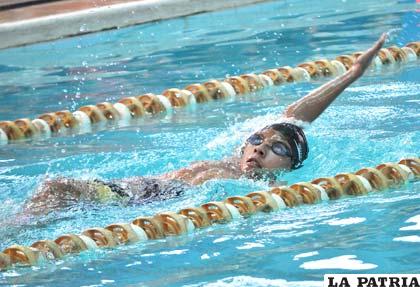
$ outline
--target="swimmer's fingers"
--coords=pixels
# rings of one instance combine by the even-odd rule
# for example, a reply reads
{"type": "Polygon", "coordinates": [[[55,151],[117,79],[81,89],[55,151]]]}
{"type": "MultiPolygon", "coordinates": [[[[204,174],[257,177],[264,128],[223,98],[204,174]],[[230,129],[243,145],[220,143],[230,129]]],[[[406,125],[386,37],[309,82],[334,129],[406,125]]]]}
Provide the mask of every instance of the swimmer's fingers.
{"type": "Polygon", "coordinates": [[[383,33],[380,37],[371,48],[367,50],[365,54],[369,53],[373,53],[375,54],[381,49],[387,38],[387,33],[383,33]]]}
{"type": "Polygon", "coordinates": [[[385,42],[387,38],[387,34],[383,33],[379,39],[375,43],[375,44],[359,57],[353,67],[357,72],[362,73],[365,71],[373,59],[382,47],[385,42]]]}
{"type": "Polygon", "coordinates": [[[384,44],[388,36],[388,33],[383,33],[377,42],[378,44],[379,42],[381,46],[384,44]]]}
{"type": "Polygon", "coordinates": [[[380,37],[375,43],[367,52],[370,52],[371,50],[376,54],[382,47],[386,40],[388,35],[387,33],[383,33],[380,37]]]}

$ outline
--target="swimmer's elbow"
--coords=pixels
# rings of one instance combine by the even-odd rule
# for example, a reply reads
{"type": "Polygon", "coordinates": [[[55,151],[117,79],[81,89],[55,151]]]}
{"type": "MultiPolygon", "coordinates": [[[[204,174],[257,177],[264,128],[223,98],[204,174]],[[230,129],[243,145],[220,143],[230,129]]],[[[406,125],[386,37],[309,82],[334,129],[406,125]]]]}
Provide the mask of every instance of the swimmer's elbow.
{"type": "Polygon", "coordinates": [[[287,108],[283,114],[283,116],[286,120],[303,127],[311,123],[318,117],[320,113],[316,109],[312,108],[304,107],[294,104],[292,104],[287,108]]]}

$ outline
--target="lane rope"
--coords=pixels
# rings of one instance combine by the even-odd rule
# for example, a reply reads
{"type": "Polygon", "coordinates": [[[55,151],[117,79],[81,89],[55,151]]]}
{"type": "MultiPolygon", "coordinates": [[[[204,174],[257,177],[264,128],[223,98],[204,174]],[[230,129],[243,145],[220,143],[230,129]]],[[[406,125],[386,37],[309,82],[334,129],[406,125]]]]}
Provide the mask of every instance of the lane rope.
{"type": "Polygon", "coordinates": [[[304,204],[313,204],[323,201],[333,200],[346,196],[364,195],[370,192],[377,192],[397,188],[410,181],[416,181],[420,179],[420,158],[405,158],[396,163],[384,163],[372,168],[363,168],[353,173],[340,173],[333,177],[316,178],[310,182],[301,182],[286,186],[275,187],[265,191],[255,191],[243,196],[232,196],[222,201],[216,201],[205,203],[197,207],[186,207],[177,212],[161,212],[149,217],[137,217],[130,223],[116,223],[103,227],[88,228],[79,234],[66,234],[59,236],[54,240],[41,240],[34,243],[29,247],[21,245],[13,245],[0,252],[0,271],[16,266],[28,266],[41,265],[48,261],[62,258],[71,254],[98,248],[113,248],[119,245],[135,243],[192,233],[196,229],[204,228],[214,224],[226,223],[263,212],[264,213],[273,212],[290,207],[294,207],[304,204]]]}
{"type": "MultiPolygon", "coordinates": [[[[115,103],[104,102],[93,105],[82,106],[77,111],[71,112],[67,110],[45,113],[32,120],[27,118],[10,121],[0,121],[0,145],[26,139],[44,138],[67,135],[77,133],[90,133],[93,127],[100,129],[112,128],[112,124],[125,125],[133,119],[141,117],[147,114],[170,113],[175,109],[185,107],[193,110],[197,103],[202,103],[214,100],[232,98],[263,89],[275,85],[280,85],[293,82],[305,82],[315,79],[338,76],[350,69],[362,52],[357,52],[350,55],[341,55],[332,60],[323,59],[302,63],[295,67],[285,66],[266,70],[259,74],[245,74],[238,76],[232,76],[222,80],[210,80],[202,84],[198,83],[188,85],[183,89],[171,88],[164,91],[159,95],[148,93],[139,96],[122,98],[115,103]]],[[[384,66],[391,66],[397,64],[404,64],[417,61],[420,54],[420,42],[412,42],[401,48],[394,46],[380,49],[372,64],[378,71],[384,66]]]]}

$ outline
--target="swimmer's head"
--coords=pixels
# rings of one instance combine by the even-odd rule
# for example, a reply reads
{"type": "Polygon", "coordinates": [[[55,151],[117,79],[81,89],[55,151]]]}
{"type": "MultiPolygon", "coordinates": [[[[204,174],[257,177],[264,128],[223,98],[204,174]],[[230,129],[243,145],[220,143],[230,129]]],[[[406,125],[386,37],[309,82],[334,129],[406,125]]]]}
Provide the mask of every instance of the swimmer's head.
{"type": "Polygon", "coordinates": [[[288,123],[281,123],[279,124],[274,124],[266,127],[250,136],[247,140],[241,152],[240,167],[243,172],[248,172],[260,169],[266,169],[270,170],[274,169],[285,170],[289,170],[296,169],[302,166],[303,161],[307,158],[308,151],[309,151],[306,139],[302,129],[295,125],[288,123]]]}

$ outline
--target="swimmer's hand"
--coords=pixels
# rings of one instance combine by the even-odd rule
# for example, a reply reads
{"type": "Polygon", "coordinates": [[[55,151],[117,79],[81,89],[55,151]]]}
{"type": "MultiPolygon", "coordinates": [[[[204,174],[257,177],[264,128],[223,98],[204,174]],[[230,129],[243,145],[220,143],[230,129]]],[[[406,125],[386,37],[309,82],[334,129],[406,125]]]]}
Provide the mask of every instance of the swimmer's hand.
{"type": "Polygon", "coordinates": [[[284,113],[284,117],[291,118],[305,122],[311,122],[321,115],[324,110],[334,101],[339,94],[345,90],[345,88],[362,76],[365,71],[371,62],[383,45],[387,37],[387,34],[382,34],[378,41],[369,49],[362,54],[351,68],[347,72],[324,84],[320,87],[309,93],[309,94],[288,106],[284,113]]]}
{"type": "Polygon", "coordinates": [[[357,77],[361,76],[368,67],[376,55],[382,47],[384,43],[387,38],[387,34],[385,33],[384,32],[378,40],[372,47],[365,51],[362,55],[358,57],[357,61],[354,64],[351,69],[356,77],[357,77]]]}

